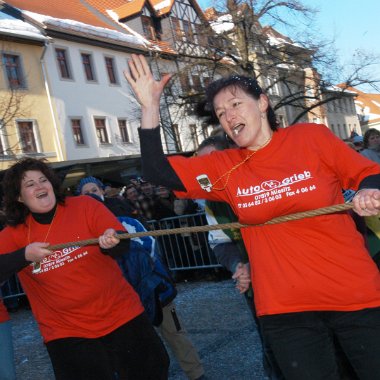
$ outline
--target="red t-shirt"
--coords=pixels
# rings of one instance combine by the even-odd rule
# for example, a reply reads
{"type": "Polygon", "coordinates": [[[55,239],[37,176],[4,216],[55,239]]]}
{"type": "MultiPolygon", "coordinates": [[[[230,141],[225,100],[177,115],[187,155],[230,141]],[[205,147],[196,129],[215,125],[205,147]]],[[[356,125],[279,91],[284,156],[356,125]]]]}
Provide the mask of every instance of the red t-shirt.
{"type": "MultiPolygon", "coordinates": [[[[171,157],[170,163],[187,189],[187,193],[177,192],[177,196],[215,200],[228,202],[233,208],[241,223],[259,224],[278,216],[344,203],[341,189],[356,189],[363,178],[380,172],[379,165],[361,156],[332,134],[325,126],[314,124],[299,124],[275,132],[271,142],[253,155],[250,159],[228,175],[223,175],[240,162],[252,151],[244,149],[229,150],[195,158],[171,157]],[[222,180],[214,186],[219,189],[227,182],[225,190],[208,192],[202,189],[196,177],[206,174],[213,185],[222,176],[222,180]]],[[[242,234],[250,259],[253,284],[258,315],[264,315],[303,311],[322,310],[348,311],[380,306],[380,273],[365,248],[363,238],[357,231],[351,217],[345,212],[309,218],[273,225],[243,228],[242,234]]]]}
{"type": "Polygon", "coordinates": [[[10,318],[2,299],[0,299],[0,323],[8,321],[10,318]]]}
{"type": "MultiPolygon", "coordinates": [[[[40,272],[32,273],[32,264],[19,272],[19,278],[28,298],[45,342],[66,337],[77,337],[94,338],[106,335],[143,312],[143,308],[137,294],[124,278],[116,261],[101,252],[98,244],[84,247],[72,247],[58,250],[43,260],[40,272]]],[[[88,196],[66,198],[65,205],[59,205],[48,235],[47,240],[51,245],[100,237],[108,227],[123,231],[123,227],[114,216],[104,205],[88,196]]],[[[25,224],[6,228],[0,232],[1,253],[11,252],[36,241],[43,242],[48,232],[49,225],[38,224],[29,214],[25,224]],[[30,234],[30,243],[27,239],[30,234]]]]}

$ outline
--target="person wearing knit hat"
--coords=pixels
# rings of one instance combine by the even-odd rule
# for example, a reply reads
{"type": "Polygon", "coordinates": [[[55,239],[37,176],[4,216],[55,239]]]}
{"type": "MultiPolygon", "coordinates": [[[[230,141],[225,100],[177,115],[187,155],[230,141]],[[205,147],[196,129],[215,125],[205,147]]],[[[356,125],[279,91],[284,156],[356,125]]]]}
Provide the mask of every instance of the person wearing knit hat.
{"type": "Polygon", "coordinates": [[[80,180],[77,186],[77,195],[91,195],[93,194],[100,198],[104,203],[106,207],[110,209],[116,216],[133,216],[133,211],[127,202],[117,198],[110,198],[105,196],[104,187],[103,183],[98,179],[92,176],[88,176],[80,180]]]}
{"type": "Polygon", "coordinates": [[[104,199],[104,190],[103,192],[104,187],[103,183],[98,179],[92,176],[87,176],[89,177],[82,178],[79,182],[76,189],[77,195],[83,194],[82,195],[86,194],[95,193],[99,192],[98,196],[102,195],[101,197],[103,201],[104,199]],[[93,186],[90,185],[96,185],[97,189],[92,189],[93,186]],[[83,190],[84,186],[86,188],[83,190]]]}

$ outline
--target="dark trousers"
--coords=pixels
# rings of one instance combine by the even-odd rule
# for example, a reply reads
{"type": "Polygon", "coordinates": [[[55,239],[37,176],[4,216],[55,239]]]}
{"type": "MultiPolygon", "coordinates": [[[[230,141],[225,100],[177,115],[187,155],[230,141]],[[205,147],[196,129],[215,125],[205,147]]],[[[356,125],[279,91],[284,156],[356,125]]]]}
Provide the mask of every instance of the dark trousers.
{"type": "Polygon", "coordinates": [[[79,338],[70,338],[58,339],[47,343],[46,345],[53,367],[56,380],[125,380],[163,380],[168,379],[169,357],[163,344],[150,322],[145,313],[137,317],[105,336],[93,339],[79,338]]]}
{"type": "Polygon", "coordinates": [[[380,307],[351,312],[336,312],[332,311],[291,313],[265,316],[259,318],[263,333],[266,340],[271,347],[277,362],[286,380],[339,380],[338,366],[335,358],[334,337],[339,341],[340,345],[359,378],[363,380],[369,380],[380,379],[380,307]]]}

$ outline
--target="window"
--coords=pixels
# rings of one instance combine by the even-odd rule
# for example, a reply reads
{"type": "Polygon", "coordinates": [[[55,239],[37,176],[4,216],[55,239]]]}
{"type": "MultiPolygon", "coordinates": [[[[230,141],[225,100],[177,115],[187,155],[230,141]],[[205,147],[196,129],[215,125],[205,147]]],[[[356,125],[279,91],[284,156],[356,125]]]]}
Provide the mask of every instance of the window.
{"type": "Polygon", "coordinates": [[[118,123],[120,132],[121,139],[123,143],[127,143],[131,141],[130,140],[128,132],[127,121],[124,119],[118,119],[118,123]]]}
{"type": "Polygon", "coordinates": [[[18,121],[17,124],[20,139],[20,143],[21,147],[23,153],[37,153],[37,146],[34,133],[33,122],[29,121],[18,121]]]}
{"type": "Polygon", "coordinates": [[[66,50],[64,49],[55,49],[56,51],[56,56],[59,69],[60,75],[62,79],[72,79],[72,78],[67,58],[66,50]]]}
{"type": "Polygon", "coordinates": [[[92,58],[91,54],[83,53],[81,54],[83,66],[84,68],[85,74],[87,81],[94,81],[96,80],[93,67],[92,58]]]}
{"type": "Polygon", "coordinates": [[[0,155],[3,156],[1,155],[6,155],[7,153],[7,151],[5,147],[5,143],[3,141],[4,136],[1,132],[0,137],[0,155]]]}
{"type": "Polygon", "coordinates": [[[208,124],[205,122],[203,122],[201,126],[202,128],[202,134],[204,139],[208,138],[209,136],[209,131],[208,124]]]}
{"type": "Polygon", "coordinates": [[[116,74],[114,58],[110,57],[105,57],[105,61],[106,69],[108,75],[109,81],[112,84],[117,84],[118,82],[116,74]]]}
{"type": "Polygon", "coordinates": [[[176,37],[181,38],[183,34],[181,28],[180,24],[180,20],[179,19],[175,17],[171,17],[172,25],[172,27],[174,31],[176,37]]]}
{"type": "Polygon", "coordinates": [[[73,132],[74,139],[77,145],[83,145],[85,144],[83,134],[82,132],[81,121],[80,119],[71,119],[72,132],[73,132]]]}
{"type": "Polygon", "coordinates": [[[3,63],[5,68],[6,74],[8,80],[9,88],[14,89],[25,88],[25,81],[22,73],[20,57],[16,55],[4,54],[3,57],[3,63]]]}
{"type": "Polygon", "coordinates": [[[200,24],[195,24],[195,28],[198,42],[199,45],[203,46],[207,46],[208,41],[207,40],[207,31],[205,27],[204,27],[200,24]]]}
{"type": "Polygon", "coordinates": [[[195,124],[191,124],[189,125],[190,129],[191,136],[194,146],[194,148],[197,149],[199,145],[198,135],[196,126],[195,124]]]}
{"type": "Polygon", "coordinates": [[[178,124],[173,124],[173,129],[175,141],[178,149],[178,151],[182,151],[182,145],[180,137],[179,129],[178,124]]]}
{"type": "Polygon", "coordinates": [[[182,89],[183,92],[186,93],[190,91],[191,87],[191,85],[189,79],[188,72],[186,71],[184,71],[179,73],[179,77],[182,89]]]}
{"type": "Polygon", "coordinates": [[[97,136],[100,144],[108,144],[109,142],[106,126],[105,118],[94,118],[96,131],[97,136]]]}
{"type": "Polygon", "coordinates": [[[151,40],[156,40],[156,34],[152,19],[150,17],[142,15],[141,17],[142,25],[145,37],[146,37],[151,40]]]}
{"type": "Polygon", "coordinates": [[[192,74],[193,89],[198,92],[202,90],[202,86],[200,78],[198,74],[192,74]]]}
{"type": "Polygon", "coordinates": [[[186,20],[182,20],[183,28],[184,30],[184,34],[187,39],[192,40],[193,38],[193,32],[191,27],[191,23],[190,22],[186,20]]]}

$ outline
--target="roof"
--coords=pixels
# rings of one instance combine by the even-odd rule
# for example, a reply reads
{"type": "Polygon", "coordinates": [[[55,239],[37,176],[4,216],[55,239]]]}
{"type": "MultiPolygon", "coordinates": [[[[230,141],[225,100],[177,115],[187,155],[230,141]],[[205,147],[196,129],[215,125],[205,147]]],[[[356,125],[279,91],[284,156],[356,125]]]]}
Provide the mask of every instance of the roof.
{"type": "Polygon", "coordinates": [[[380,118],[380,94],[378,93],[372,94],[374,93],[366,93],[357,89],[353,87],[348,87],[349,90],[355,92],[357,95],[355,102],[358,108],[361,108],[369,117],[369,122],[373,122],[380,118]]]}
{"type": "MultiPolygon", "coordinates": [[[[171,46],[166,43],[159,41],[152,41],[148,40],[122,22],[129,17],[137,16],[143,9],[146,6],[159,17],[167,14],[172,10],[175,0],[59,0],[6,0],[6,3],[22,11],[26,18],[45,29],[77,36],[85,37],[107,42],[113,42],[123,45],[127,45],[131,44],[144,50],[149,45],[151,49],[167,53],[172,55],[176,53],[171,46]]],[[[199,14],[203,19],[203,12],[195,0],[189,0],[199,14]]]]}
{"type": "Polygon", "coordinates": [[[164,16],[164,15],[168,14],[171,10],[175,0],[142,0],[129,0],[123,4],[119,7],[112,10],[114,12],[118,15],[118,19],[121,20],[129,18],[135,15],[141,13],[145,5],[149,7],[154,14],[158,17],[164,16]]]}
{"type": "Polygon", "coordinates": [[[41,41],[42,42],[47,40],[48,38],[43,35],[40,30],[35,27],[8,13],[6,9],[0,10],[0,34],[5,35],[12,37],[16,37],[31,40],[41,41]]]}

